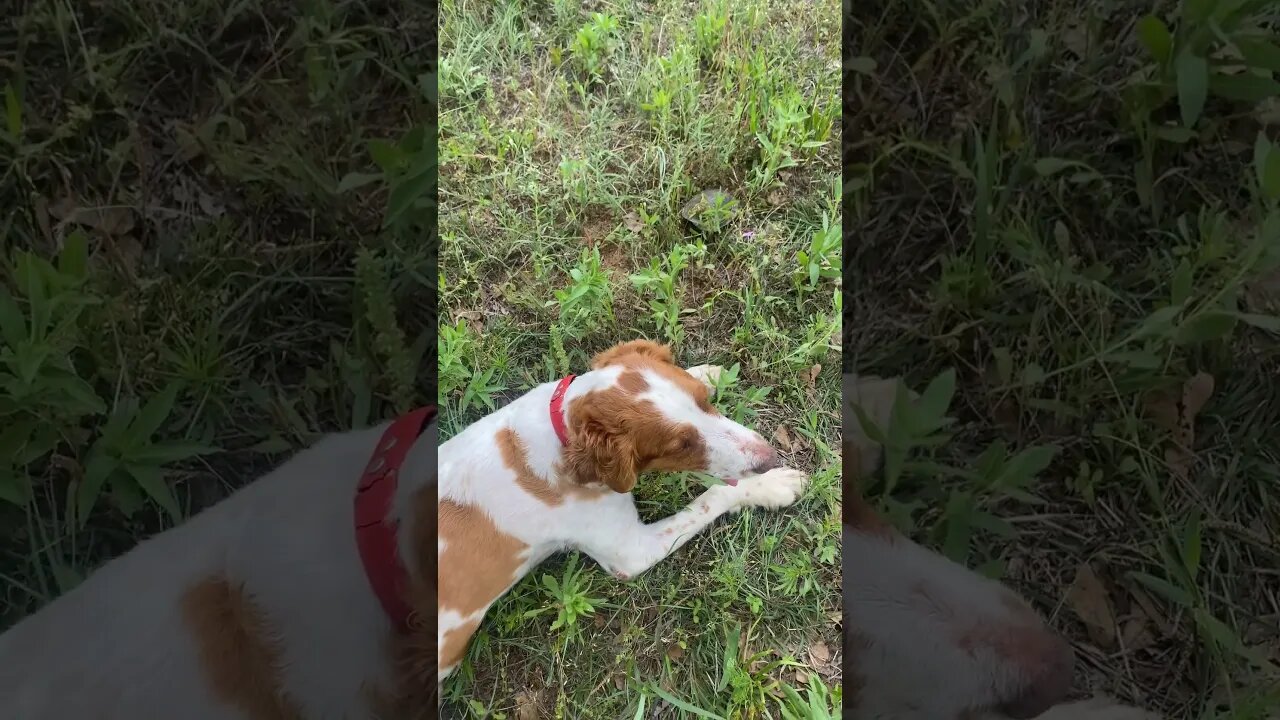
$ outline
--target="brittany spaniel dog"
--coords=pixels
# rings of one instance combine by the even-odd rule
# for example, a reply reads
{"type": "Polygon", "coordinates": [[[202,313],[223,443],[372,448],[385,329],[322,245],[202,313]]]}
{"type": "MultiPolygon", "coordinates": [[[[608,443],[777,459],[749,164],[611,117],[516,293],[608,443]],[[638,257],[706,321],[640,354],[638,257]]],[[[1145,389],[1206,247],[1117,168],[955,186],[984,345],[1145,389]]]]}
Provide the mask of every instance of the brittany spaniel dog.
{"type": "MultiPolygon", "coordinates": [[[[848,410],[850,402],[860,402],[857,388],[849,376],[844,379],[845,400],[842,565],[844,577],[845,692],[846,716],[859,720],[994,720],[1036,718],[1040,720],[1152,720],[1157,716],[1101,698],[1062,705],[1071,688],[1074,660],[1071,645],[1049,629],[1037,614],[1010,590],[910,541],[879,516],[860,494],[857,476],[873,471],[878,461],[878,448],[859,432],[858,417],[848,410]]],[[[892,409],[883,402],[880,407],[862,409],[884,428],[892,409]]]]}
{"type": "Polygon", "coordinates": [[[132,720],[168,718],[187,720],[284,720],[424,718],[435,715],[435,639],[410,612],[429,617],[434,596],[435,454],[437,436],[431,410],[423,409],[378,427],[330,436],[187,522],[151,538],[97,570],[80,585],[0,635],[0,717],[18,720],[132,720]]]}
{"type": "Polygon", "coordinates": [[[686,370],[674,365],[670,348],[639,339],[618,345],[596,356],[590,372],[540,386],[466,428],[439,447],[438,636],[440,680],[448,676],[464,656],[469,641],[490,606],[537,564],[558,550],[579,549],[620,580],[633,578],[674,552],[720,516],[746,507],[778,508],[795,503],[806,485],[807,475],[778,465],[777,453],[760,435],[721,415],[707,399],[720,368],[704,365],[686,370]],[[701,471],[724,481],[709,488],[680,512],[652,524],[642,523],[630,492],[644,471],[701,471]]]}

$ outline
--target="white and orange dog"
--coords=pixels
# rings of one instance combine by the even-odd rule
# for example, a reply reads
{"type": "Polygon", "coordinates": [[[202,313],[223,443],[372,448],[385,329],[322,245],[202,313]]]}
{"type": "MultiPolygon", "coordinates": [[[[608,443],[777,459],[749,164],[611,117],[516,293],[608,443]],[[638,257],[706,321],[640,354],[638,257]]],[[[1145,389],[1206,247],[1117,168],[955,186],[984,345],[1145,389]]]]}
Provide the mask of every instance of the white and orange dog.
{"type": "Polygon", "coordinates": [[[669,348],[644,340],[620,344],[594,358],[592,372],[539,386],[445,442],[439,450],[439,666],[441,680],[456,667],[486,610],[536,564],[559,550],[578,548],[619,579],[633,578],[671,554],[721,515],[747,507],[778,508],[797,501],[808,477],[793,469],[779,467],[776,452],[760,435],[718,413],[707,398],[719,368],[705,365],[685,370],[675,365],[669,348]],[[641,522],[630,493],[640,472],[649,471],[703,471],[726,482],[709,488],[679,513],[649,525],[641,522]]]}
{"type": "Polygon", "coordinates": [[[690,373],[674,366],[667,348],[640,340],[618,346],[596,358],[594,370],[568,382],[546,384],[476,423],[438,448],[434,414],[422,409],[375,428],[329,436],[228,498],[105,565],[74,589],[0,635],[0,718],[18,720],[143,720],[404,720],[436,716],[438,680],[457,664],[485,609],[537,562],[559,549],[580,548],[620,578],[634,576],[675,550],[719,515],[746,506],[778,507],[796,501],[807,479],[798,471],[776,468],[777,456],[759,435],[717,414],[708,401],[707,381],[717,370],[705,366],[690,373]],[[730,482],[704,492],[689,508],[654,525],[641,525],[628,492],[642,470],[703,470],[730,482]],[[421,621],[439,608],[438,636],[421,621]]]}

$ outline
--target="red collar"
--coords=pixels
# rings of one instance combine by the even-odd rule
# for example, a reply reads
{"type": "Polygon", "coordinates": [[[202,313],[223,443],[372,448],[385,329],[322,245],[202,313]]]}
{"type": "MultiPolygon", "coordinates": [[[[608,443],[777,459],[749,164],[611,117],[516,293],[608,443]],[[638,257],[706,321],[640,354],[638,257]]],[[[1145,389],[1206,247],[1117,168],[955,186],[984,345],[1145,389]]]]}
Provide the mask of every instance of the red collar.
{"type": "Polygon", "coordinates": [[[368,581],[397,631],[407,628],[411,610],[407,598],[408,575],[399,557],[397,543],[397,523],[389,515],[398,481],[398,472],[408,452],[436,412],[434,405],[413,411],[394,420],[381,437],[359,482],[354,500],[354,523],[357,546],[368,581]]]}
{"type": "Polygon", "coordinates": [[[572,373],[562,379],[557,386],[552,396],[549,407],[550,417],[553,428],[562,445],[568,446],[569,442],[565,417],[562,409],[564,398],[569,386],[576,377],[572,373]]]}

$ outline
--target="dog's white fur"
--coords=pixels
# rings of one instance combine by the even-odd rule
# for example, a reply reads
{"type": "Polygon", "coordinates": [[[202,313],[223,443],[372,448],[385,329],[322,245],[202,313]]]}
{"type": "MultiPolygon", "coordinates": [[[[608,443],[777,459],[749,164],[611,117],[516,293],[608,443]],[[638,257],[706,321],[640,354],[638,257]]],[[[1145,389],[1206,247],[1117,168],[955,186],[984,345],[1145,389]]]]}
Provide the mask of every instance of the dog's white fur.
{"type": "MultiPolygon", "coordinates": [[[[672,422],[692,424],[706,443],[711,466],[705,471],[722,479],[738,479],[737,486],[715,485],[678,513],[653,524],[642,523],[630,493],[606,492],[588,499],[566,495],[562,504],[551,508],[520,489],[511,470],[502,466],[494,436],[503,428],[513,429],[523,441],[530,469],[556,484],[573,482],[561,476],[564,449],[549,421],[549,405],[557,382],[542,384],[448,440],[439,448],[440,498],[482,508],[500,529],[529,546],[506,589],[548,556],[561,550],[578,549],[597,561],[604,569],[623,580],[635,577],[674,552],[721,515],[746,507],[778,508],[797,501],[808,477],[795,469],[777,468],[752,476],[752,469],[771,448],[758,434],[725,417],[702,412],[690,396],[658,373],[641,369],[648,387],[641,396],[672,422]]],[[[565,397],[564,408],[590,393],[615,386],[625,366],[609,365],[575,378],[565,397]]],[[[484,615],[493,602],[465,615],[441,606],[439,617],[439,646],[443,652],[445,634],[484,615]]],[[[685,371],[712,388],[720,367],[703,365],[685,371]]],[[[455,668],[439,657],[441,681],[455,668]]],[[[440,581],[442,588],[451,581],[442,567],[440,581]]],[[[447,547],[443,538],[438,542],[441,553],[447,547]]]]}
{"type": "Polygon", "coordinates": [[[845,581],[844,606],[848,668],[846,697],[854,720],[1008,720],[1005,708],[1014,703],[1039,714],[1036,720],[1153,720],[1158,716],[1102,698],[1045,708],[1062,700],[1069,688],[1070,670],[1061,653],[1069,648],[1011,591],[895,533],[864,503],[855,486],[858,476],[876,470],[879,450],[862,431],[848,403],[855,402],[881,428],[888,426],[895,387],[891,381],[861,381],[847,374],[844,378],[846,458],[854,458],[856,467],[846,467],[842,559],[845,581]],[[872,386],[879,388],[878,398],[862,391],[872,386]]]}
{"type": "MultiPolygon", "coordinates": [[[[370,718],[366,682],[391,688],[393,681],[386,644],[391,625],[366,580],[356,549],[352,521],[352,502],[357,482],[386,425],[327,437],[284,464],[176,528],[155,536],[94,572],[80,585],[0,635],[0,716],[21,720],[181,718],[185,720],[245,720],[246,716],[214,695],[181,609],[183,593],[210,576],[223,576],[242,585],[262,613],[279,646],[283,687],[307,718],[370,718]]],[[[397,506],[434,478],[433,456],[437,435],[433,424],[415,443],[401,469],[397,506]]],[[[402,535],[413,527],[414,517],[400,517],[402,535]]],[[[407,566],[414,567],[411,546],[402,546],[407,566]]]]}

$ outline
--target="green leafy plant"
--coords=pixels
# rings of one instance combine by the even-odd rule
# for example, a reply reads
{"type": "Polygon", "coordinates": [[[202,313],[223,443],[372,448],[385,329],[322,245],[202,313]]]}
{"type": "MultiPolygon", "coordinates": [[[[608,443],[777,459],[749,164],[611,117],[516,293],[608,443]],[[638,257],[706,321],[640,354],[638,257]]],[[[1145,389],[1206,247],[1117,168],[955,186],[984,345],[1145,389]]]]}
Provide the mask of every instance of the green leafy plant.
{"type": "Polygon", "coordinates": [[[387,378],[387,394],[399,412],[405,412],[417,402],[416,378],[423,348],[410,349],[395,312],[396,304],[391,285],[391,265],[386,257],[362,248],[357,254],[355,266],[357,284],[360,290],[364,317],[372,331],[374,349],[383,361],[387,378]]]}
{"type": "Polygon", "coordinates": [[[714,58],[723,41],[729,18],[727,3],[721,2],[714,7],[694,17],[694,32],[699,55],[702,60],[709,62],[714,58]]]}
{"type": "Polygon", "coordinates": [[[403,232],[412,232],[424,230],[435,210],[436,200],[437,154],[436,128],[432,125],[422,124],[411,129],[397,142],[379,139],[368,141],[368,151],[381,172],[377,174],[355,172],[349,173],[341,179],[334,190],[335,194],[342,194],[376,181],[382,181],[388,188],[383,227],[403,232]]]}
{"type": "Polygon", "coordinates": [[[551,611],[556,612],[556,618],[549,628],[553,631],[560,630],[560,645],[573,641],[581,631],[580,619],[593,615],[601,600],[590,596],[590,581],[585,571],[578,566],[580,556],[575,553],[566,564],[562,576],[558,579],[550,574],[543,574],[541,578],[544,596],[551,601],[550,605],[524,612],[524,618],[535,617],[551,611]]]}
{"type": "Polygon", "coordinates": [[[803,698],[793,687],[785,683],[779,684],[782,697],[778,702],[782,720],[834,720],[840,717],[842,696],[839,686],[834,691],[828,688],[819,676],[811,673],[806,686],[807,693],[803,698]]]}
{"type": "Polygon", "coordinates": [[[437,382],[439,402],[443,405],[449,396],[466,387],[472,376],[468,363],[475,353],[476,339],[469,327],[463,319],[458,319],[454,324],[441,323],[438,332],[437,352],[438,358],[438,378],[437,382]]]}
{"type": "Polygon", "coordinates": [[[143,505],[143,497],[149,497],[168,513],[175,522],[182,520],[182,514],[172,490],[165,480],[165,465],[216,451],[204,444],[182,440],[155,441],[154,437],[170,417],[180,386],[174,382],[141,406],[136,398],[125,399],[116,405],[103,428],[100,436],[90,449],[85,463],[84,478],[76,493],[77,516],[81,525],[85,524],[104,489],[109,491],[117,507],[127,516],[133,516],[143,505]]]}
{"type": "Polygon", "coordinates": [[[628,277],[637,289],[649,291],[652,296],[649,302],[651,317],[664,337],[671,343],[678,344],[684,332],[681,320],[682,309],[677,288],[677,280],[681,272],[687,268],[691,259],[700,258],[705,255],[705,246],[694,244],[686,244],[673,247],[665,257],[651,259],[649,267],[628,277]]]}
{"type": "Polygon", "coordinates": [[[452,58],[444,57],[439,60],[438,75],[439,93],[456,102],[470,100],[475,98],[488,88],[488,80],[478,67],[461,64],[452,58]]]}
{"type": "Polygon", "coordinates": [[[616,41],[616,35],[619,27],[617,19],[611,15],[597,12],[592,15],[591,21],[579,28],[570,47],[571,54],[581,69],[591,80],[597,81],[602,80],[608,58],[613,51],[616,41]]]}
{"type": "MultiPolygon", "coordinates": [[[[941,447],[952,437],[945,430],[955,422],[947,413],[955,391],[955,371],[947,370],[933,379],[917,399],[913,401],[904,384],[896,382],[892,413],[887,427],[881,427],[855,402],[853,408],[863,432],[884,449],[883,493],[889,497],[904,477],[917,474],[935,483],[940,474],[968,480],[967,487],[952,490],[946,495],[943,521],[936,530],[941,537],[944,554],[958,561],[967,560],[973,531],[979,527],[1011,538],[1014,534],[1008,524],[981,508],[979,499],[986,494],[1009,497],[1026,502],[1040,502],[1027,488],[1052,460],[1058,449],[1048,446],[1030,446],[1011,456],[1004,441],[995,441],[981,454],[974,470],[942,464],[930,460],[914,463],[907,460],[915,449],[941,447]]],[[[888,497],[886,501],[899,521],[908,524],[914,508],[888,497]]],[[[873,481],[868,487],[878,487],[873,481]]]]}
{"type": "Polygon", "coordinates": [[[22,506],[31,500],[31,483],[25,468],[43,458],[60,442],[64,432],[86,417],[102,414],[107,408],[92,386],[81,377],[73,361],[83,347],[84,310],[99,303],[98,297],[87,288],[87,240],[79,231],[68,237],[55,265],[31,252],[15,252],[10,269],[17,298],[5,287],[0,285],[0,416],[6,428],[0,435],[0,499],[22,506]]]}
{"type": "Polygon", "coordinates": [[[807,249],[798,251],[796,260],[800,267],[793,275],[793,281],[800,287],[811,290],[817,287],[820,279],[832,279],[840,277],[841,230],[838,223],[832,223],[830,217],[824,212],[822,219],[822,227],[814,232],[807,249]]]}
{"type": "Polygon", "coordinates": [[[1155,179],[1155,156],[1159,140],[1181,146],[1197,137],[1194,131],[1210,98],[1253,104],[1280,95],[1280,83],[1272,75],[1280,70],[1280,47],[1276,44],[1273,30],[1267,26],[1269,3],[1261,0],[1182,0],[1179,24],[1172,30],[1160,16],[1151,13],[1137,22],[1136,33],[1151,62],[1129,87],[1126,96],[1127,115],[1143,151],[1137,170],[1138,191],[1144,205],[1158,212],[1160,206],[1155,179]],[[1172,127],[1155,121],[1154,114],[1176,98],[1181,126],[1172,127]]]}
{"type": "MultiPolygon", "coordinates": [[[[834,123],[833,108],[837,103],[828,103],[825,108],[816,101],[808,101],[794,87],[782,94],[769,98],[769,111],[763,128],[754,131],[761,152],[750,181],[752,187],[758,190],[770,187],[776,183],[780,171],[798,166],[800,158],[808,156],[828,142],[834,123]]],[[[751,123],[753,128],[760,122],[755,120],[751,123]]]]}
{"type": "Polygon", "coordinates": [[[559,306],[558,328],[571,337],[582,338],[597,330],[604,319],[613,323],[612,300],[613,296],[608,274],[604,270],[598,246],[583,249],[578,263],[569,272],[571,283],[567,288],[559,289],[554,292],[554,300],[547,302],[547,306],[559,306]]]}

